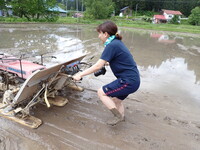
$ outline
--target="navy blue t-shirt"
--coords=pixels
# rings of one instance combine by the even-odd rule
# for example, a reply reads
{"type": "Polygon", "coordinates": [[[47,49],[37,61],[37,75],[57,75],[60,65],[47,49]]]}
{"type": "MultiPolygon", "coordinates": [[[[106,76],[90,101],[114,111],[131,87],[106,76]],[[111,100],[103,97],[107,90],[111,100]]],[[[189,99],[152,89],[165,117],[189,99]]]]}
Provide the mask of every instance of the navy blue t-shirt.
{"type": "Polygon", "coordinates": [[[116,77],[116,78],[120,78],[126,81],[131,83],[136,81],[140,81],[139,71],[135,62],[132,55],[128,49],[121,40],[115,39],[113,41],[106,46],[100,58],[108,62],[109,62],[110,66],[112,71],[116,77]]]}

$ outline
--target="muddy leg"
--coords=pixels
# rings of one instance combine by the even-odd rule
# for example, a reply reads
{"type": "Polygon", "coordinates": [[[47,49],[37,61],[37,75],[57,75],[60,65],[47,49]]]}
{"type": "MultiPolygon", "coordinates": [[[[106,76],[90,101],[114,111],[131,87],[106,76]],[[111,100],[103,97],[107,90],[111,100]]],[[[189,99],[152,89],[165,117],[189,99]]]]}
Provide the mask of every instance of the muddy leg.
{"type": "Polygon", "coordinates": [[[114,117],[115,118],[113,118],[108,121],[107,120],[107,124],[111,125],[115,125],[120,122],[124,120],[124,108],[122,102],[118,99],[113,100],[113,99],[107,96],[102,89],[99,89],[98,91],[98,95],[101,100],[106,107],[113,113],[114,117]]]}
{"type": "Polygon", "coordinates": [[[117,108],[115,102],[111,99],[113,98],[111,98],[105,94],[103,90],[101,89],[98,90],[98,95],[100,99],[106,107],[110,110],[114,108],[118,109],[117,108]]]}
{"type": "Polygon", "coordinates": [[[124,108],[123,101],[115,97],[114,96],[113,100],[117,108],[117,109],[122,115],[124,118],[124,108]]]}

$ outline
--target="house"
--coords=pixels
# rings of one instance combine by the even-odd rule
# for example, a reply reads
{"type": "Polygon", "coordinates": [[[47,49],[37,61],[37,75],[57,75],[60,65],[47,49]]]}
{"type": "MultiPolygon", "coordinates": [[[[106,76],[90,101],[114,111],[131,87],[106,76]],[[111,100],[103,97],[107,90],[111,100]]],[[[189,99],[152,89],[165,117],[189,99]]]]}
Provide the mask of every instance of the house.
{"type": "Polygon", "coordinates": [[[168,21],[172,19],[175,15],[179,16],[179,20],[182,14],[180,11],[166,10],[165,11],[163,8],[162,13],[165,17],[167,20],[168,21]]]}
{"type": "Polygon", "coordinates": [[[166,23],[167,21],[164,15],[154,15],[153,19],[153,23],[157,24],[160,23],[166,23]]]}
{"type": "Polygon", "coordinates": [[[127,16],[127,15],[130,16],[132,15],[132,11],[129,7],[128,5],[127,7],[125,7],[120,10],[120,14],[119,15],[120,17],[127,16]]]}
{"type": "Polygon", "coordinates": [[[153,19],[153,23],[157,24],[158,23],[166,23],[170,21],[174,16],[178,16],[180,20],[182,13],[180,11],[168,10],[162,9],[161,14],[162,15],[154,15],[153,19]]]}
{"type": "Polygon", "coordinates": [[[4,9],[0,10],[0,17],[5,16],[12,16],[13,14],[12,6],[8,5],[6,5],[6,9],[4,9]]]}
{"type": "Polygon", "coordinates": [[[59,16],[65,17],[65,15],[66,17],[68,12],[58,6],[56,6],[52,8],[47,9],[52,12],[58,12],[59,14],[59,16]]]}

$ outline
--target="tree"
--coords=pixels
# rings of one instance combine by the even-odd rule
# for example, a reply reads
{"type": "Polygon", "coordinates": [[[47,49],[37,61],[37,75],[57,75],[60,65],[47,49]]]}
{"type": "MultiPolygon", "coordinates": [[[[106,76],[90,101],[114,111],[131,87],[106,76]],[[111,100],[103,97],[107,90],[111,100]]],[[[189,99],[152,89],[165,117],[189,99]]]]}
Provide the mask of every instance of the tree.
{"type": "Polygon", "coordinates": [[[179,24],[180,22],[179,16],[178,15],[174,15],[174,16],[170,21],[171,24],[179,24]]]}
{"type": "Polygon", "coordinates": [[[110,17],[114,10],[114,2],[113,4],[112,0],[85,0],[85,5],[86,9],[85,16],[86,17],[97,19],[105,19],[109,17],[110,17]]]}
{"type": "Polygon", "coordinates": [[[49,11],[49,9],[55,7],[56,3],[56,0],[23,0],[13,0],[12,3],[13,10],[14,14],[20,17],[25,17],[30,21],[32,19],[40,19],[41,17],[45,18],[49,20],[49,19],[53,19],[55,16],[54,14],[57,12],[53,12],[49,11]]]}
{"type": "Polygon", "coordinates": [[[190,24],[200,26],[200,7],[194,7],[196,8],[192,9],[191,14],[189,17],[189,20],[188,20],[190,24]]]}
{"type": "Polygon", "coordinates": [[[6,6],[6,2],[4,0],[0,0],[0,10],[5,9],[6,8],[5,4],[6,6]]]}
{"type": "Polygon", "coordinates": [[[4,14],[7,13],[7,6],[6,8],[7,2],[4,0],[0,0],[0,11],[2,11],[3,15],[10,15],[8,14],[4,14]]]}

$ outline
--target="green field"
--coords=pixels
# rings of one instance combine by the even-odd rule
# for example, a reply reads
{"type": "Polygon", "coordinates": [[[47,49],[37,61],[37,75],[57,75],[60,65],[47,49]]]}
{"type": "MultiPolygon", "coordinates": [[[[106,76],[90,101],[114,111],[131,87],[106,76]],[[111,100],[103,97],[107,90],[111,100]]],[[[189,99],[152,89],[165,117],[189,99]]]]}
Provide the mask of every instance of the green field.
{"type": "MultiPolygon", "coordinates": [[[[110,20],[114,21],[118,26],[123,27],[130,27],[144,29],[162,31],[181,32],[185,33],[200,34],[200,26],[195,26],[187,24],[188,23],[184,21],[184,23],[178,24],[177,25],[173,24],[153,24],[150,22],[145,22],[147,21],[129,19],[116,17],[112,17],[110,20]]],[[[45,20],[33,21],[31,21],[35,23],[39,22],[42,23],[42,22],[46,23],[50,23],[69,24],[86,24],[97,25],[102,23],[106,20],[92,20],[80,18],[65,17],[61,17],[55,22],[46,22],[45,20]]],[[[19,18],[9,17],[11,18],[0,17],[0,23],[21,23],[28,22],[26,18],[19,18]]]]}

